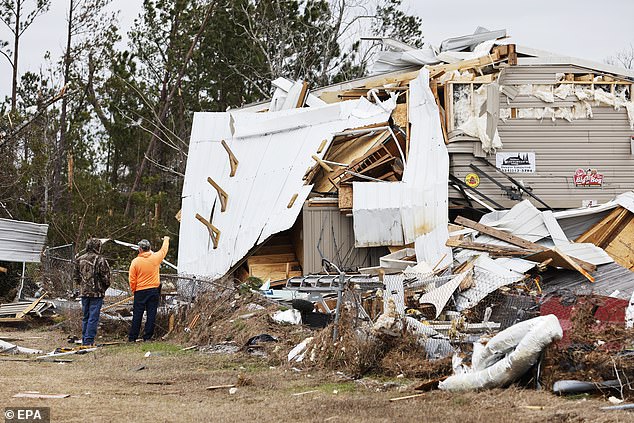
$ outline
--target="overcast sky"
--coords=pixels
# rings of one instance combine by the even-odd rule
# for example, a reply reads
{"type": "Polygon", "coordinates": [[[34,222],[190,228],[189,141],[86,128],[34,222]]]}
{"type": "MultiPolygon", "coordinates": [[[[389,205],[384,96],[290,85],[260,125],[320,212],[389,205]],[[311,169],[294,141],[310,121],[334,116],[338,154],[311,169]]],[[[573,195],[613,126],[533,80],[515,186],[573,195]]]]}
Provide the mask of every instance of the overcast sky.
{"type": "MultiPolygon", "coordinates": [[[[420,16],[423,20],[423,29],[426,39],[436,45],[446,38],[472,33],[478,25],[491,29],[505,29],[516,43],[539,49],[601,62],[606,58],[634,43],[634,0],[577,0],[573,1],[551,0],[532,0],[528,1],[506,0],[451,0],[447,1],[403,0],[407,12],[420,16]]],[[[45,52],[50,51],[54,61],[62,54],[65,37],[64,32],[67,0],[53,0],[50,11],[39,18],[23,36],[20,54],[20,73],[29,70],[37,72],[42,65],[45,52]]],[[[119,17],[123,28],[127,30],[141,9],[142,0],[112,0],[112,8],[120,11],[119,17]]],[[[4,57],[0,57],[0,97],[10,93],[11,77],[10,67],[4,57]]],[[[8,31],[3,26],[0,30],[0,39],[9,40],[8,31]]]]}

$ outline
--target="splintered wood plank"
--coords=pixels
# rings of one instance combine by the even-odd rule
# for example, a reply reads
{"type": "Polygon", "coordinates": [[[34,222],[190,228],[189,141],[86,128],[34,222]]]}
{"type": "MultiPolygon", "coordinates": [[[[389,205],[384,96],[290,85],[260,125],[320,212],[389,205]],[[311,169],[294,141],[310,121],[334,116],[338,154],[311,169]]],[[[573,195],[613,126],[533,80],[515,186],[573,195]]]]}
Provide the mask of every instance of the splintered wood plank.
{"type": "Polygon", "coordinates": [[[574,259],[555,247],[556,248],[544,250],[529,256],[523,257],[527,260],[539,263],[548,262],[548,265],[555,267],[560,267],[572,270],[576,270],[589,280],[590,282],[594,282],[595,280],[578,262],[580,261],[574,259]]]}
{"type": "Polygon", "coordinates": [[[326,171],[330,173],[334,171],[332,168],[315,154],[314,153],[311,157],[326,171]]]}
{"type": "Polygon", "coordinates": [[[631,220],[609,244],[605,249],[605,250],[618,264],[631,270],[634,270],[634,220],[631,220]]]}
{"type": "MultiPolygon", "coordinates": [[[[456,223],[469,228],[474,229],[481,233],[483,233],[511,244],[530,250],[541,252],[548,251],[552,251],[541,245],[486,225],[481,224],[460,216],[455,219],[455,223],[456,223]]],[[[591,272],[596,270],[596,266],[579,259],[569,257],[562,252],[558,254],[563,255],[572,260],[587,272],[591,272]]],[[[546,255],[540,260],[529,260],[538,262],[538,263],[550,258],[550,255],[546,255]]],[[[572,267],[573,271],[578,269],[572,267]]],[[[567,268],[571,268],[569,265],[567,268]]]]}
{"type": "Polygon", "coordinates": [[[291,198],[288,203],[287,208],[291,209],[295,202],[298,197],[298,195],[296,192],[291,198]]]}
{"type": "Polygon", "coordinates": [[[353,190],[352,185],[348,184],[342,184],[339,186],[338,197],[338,203],[339,209],[352,209],[353,205],[353,190]]]}
{"type": "Polygon", "coordinates": [[[623,209],[622,207],[618,207],[600,221],[590,228],[576,239],[575,242],[578,243],[593,242],[602,231],[620,214],[623,209]]]}
{"type": "Polygon", "coordinates": [[[461,216],[459,216],[455,219],[455,223],[476,230],[480,232],[509,243],[529,250],[538,251],[542,251],[548,248],[522,238],[497,229],[468,219],[461,216]]]}
{"type": "Polygon", "coordinates": [[[304,81],[302,83],[302,88],[300,92],[296,106],[296,108],[300,108],[304,106],[306,100],[308,95],[308,89],[309,85],[308,82],[304,81]]]}
{"type": "Polygon", "coordinates": [[[535,250],[528,250],[520,248],[510,247],[480,243],[450,239],[446,241],[446,246],[487,252],[494,256],[498,256],[521,257],[538,251],[535,250]]]}
{"type": "Polygon", "coordinates": [[[391,116],[394,124],[402,128],[406,128],[408,124],[407,109],[407,103],[399,103],[392,112],[391,116]]]}

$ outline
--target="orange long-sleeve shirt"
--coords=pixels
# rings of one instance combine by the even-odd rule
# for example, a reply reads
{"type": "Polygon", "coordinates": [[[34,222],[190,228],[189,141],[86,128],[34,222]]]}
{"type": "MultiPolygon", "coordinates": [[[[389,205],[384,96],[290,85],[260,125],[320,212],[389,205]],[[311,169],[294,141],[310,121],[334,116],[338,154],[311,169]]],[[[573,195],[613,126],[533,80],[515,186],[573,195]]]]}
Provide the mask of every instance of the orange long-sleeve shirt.
{"type": "Polygon", "coordinates": [[[137,257],[132,260],[129,271],[129,282],[132,293],[141,290],[155,288],[160,285],[159,268],[168,251],[169,245],[169,239],[165,238],[160,250],[156,252],[149,251],[140,253],[137,257]]]}

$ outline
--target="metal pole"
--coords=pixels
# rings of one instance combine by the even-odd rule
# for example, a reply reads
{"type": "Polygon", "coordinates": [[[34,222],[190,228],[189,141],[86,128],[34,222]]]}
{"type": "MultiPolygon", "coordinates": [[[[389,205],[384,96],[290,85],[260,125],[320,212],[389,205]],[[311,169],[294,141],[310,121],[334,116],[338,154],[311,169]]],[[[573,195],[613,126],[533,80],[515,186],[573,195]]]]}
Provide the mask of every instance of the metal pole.
{"type": "Polygon", "coordinates": [[[341,305],[342,301],[345,277],[345,273],[340,270],[339,273],[339,279],[337,299],[335,314],[335,319],[333,333],[333,342],[337,342],[338,334],[339,323],[341,311],[341,305]]]}

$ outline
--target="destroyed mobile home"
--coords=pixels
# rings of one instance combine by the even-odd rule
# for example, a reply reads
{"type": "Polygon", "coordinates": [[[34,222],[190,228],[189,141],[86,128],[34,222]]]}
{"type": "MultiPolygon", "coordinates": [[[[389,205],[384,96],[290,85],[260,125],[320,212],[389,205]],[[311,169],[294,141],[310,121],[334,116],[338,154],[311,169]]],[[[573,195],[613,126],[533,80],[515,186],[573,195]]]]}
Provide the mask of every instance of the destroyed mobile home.
{"type": "MultiPolygon", "coordinates": [[[[311,91],[305,82],[275,79],[272,101],[222,113],[196,113],[193,124],[182,201],[178,272],[211,280],[260,278],[264,283],[258,292],[277,301],[309,300],[318,312],[333,316],[335,344],[342,311],[355,303],[355,322],[379,334],[398,336],[406,327],[420,338],[429,360],[450,356],[473,344],[471,367],[457,365],[458,374],[440,383],[442,389],[455,390],[505,386],[518,379],[543,358],[543,352],[549,344],[570,345],[574,304],[593,301],[596,320],[632,326],[634,291],[632,238],[634,199],[633,146],[634,104],[631,99],[633,71],[537,51],[505,42],[505,31],[477,31],[474,35],[445,41],[439,53],[428,46],[418,51],[388,39],[374,69],[378,75],[311,91]]],[[[303,342],[289,359],[296,360],[311,350],[311,342],[303,342]]],[[[178,288],[192,293],[202,287],[188,282],[178,288]]],[[[623,342],[616,349],[632,348],[623,342]]],[[[291,312],[289,322],[299,320],[291,312]]]]}
{"type": "MultiPolygon", "coordinates": [[[[244,350],[257,350],[257,343],[278,341],[265,332],[272,322],[323,328],[295,345],[284,359],[296,367],[336,361],[359,361],[359,351],[347,342],[401,343],[422,363],[440,363],[424,386],[451,391],[505,387],[519,381],[526,386],[545,386],[559,393],[601,390],[632,398],[634,302],[634,172],[634,104],[631,97],[634,72],[578,59],[561,57],[508,43],[505,31],[477,31],[474,35],[446,40],[438,51],[427,46],[419,51],[388,39],[370,77],[311,90],[304,81],[273,80],[275,92],[271,101],[221,113],[194,114],[180,213],[177,289],[185,304],[176,324],[171,313],[168,336],[182,327],[186,337],[211,341],[211,336],[194,338],[196,330],[227,334],[230,327],[253,326],[244,350]],[[247,287],[262,301],[239,305],[234,286],[247,287]],[[258,326],[253,316],[266,315],[266,325],[258,326]],[[230,301],[235,305],[230,314],[222,305],[230,301]]],[[[224,343],[199,348],[204,352],[239,351],[241,346],[224,343]]],[[[129,297],[103,308],[106,312],[129,305],[129,297]]]]}

